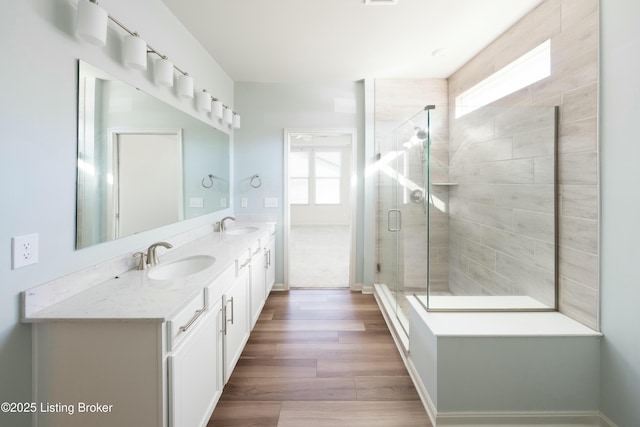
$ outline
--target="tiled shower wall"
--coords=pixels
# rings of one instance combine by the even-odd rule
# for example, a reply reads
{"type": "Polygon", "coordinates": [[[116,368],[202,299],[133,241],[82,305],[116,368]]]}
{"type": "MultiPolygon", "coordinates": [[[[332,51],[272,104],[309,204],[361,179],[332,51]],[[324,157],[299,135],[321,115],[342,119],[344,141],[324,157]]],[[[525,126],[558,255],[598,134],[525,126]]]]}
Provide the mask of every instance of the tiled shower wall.
{"type": "Polygon", "coordinates": [[[449,176],[453,185],[441,188],[449,193],[449,290],[454,295],[472,295],[529,296],[551,308],[555,302],[555,258],[554,249],[555,187],[554,183],[556,114],[554,107],[517,107],[506,108],[485,107],[456,119],[451,129],[449,176]]]}
{"type": "Polygon", "coordinates": [[[594,329],[598,328],[599,279],[598,208],[597,92],[598,88],[598,0],[546,0],[449,78],[449,97],[452,105],[458,95],[546,40],[551,39],[551,76],[496,103],[501,105],[536,106],[559,106],[558,175],[559,193],[559,271],[560,311],[594,329]]]}

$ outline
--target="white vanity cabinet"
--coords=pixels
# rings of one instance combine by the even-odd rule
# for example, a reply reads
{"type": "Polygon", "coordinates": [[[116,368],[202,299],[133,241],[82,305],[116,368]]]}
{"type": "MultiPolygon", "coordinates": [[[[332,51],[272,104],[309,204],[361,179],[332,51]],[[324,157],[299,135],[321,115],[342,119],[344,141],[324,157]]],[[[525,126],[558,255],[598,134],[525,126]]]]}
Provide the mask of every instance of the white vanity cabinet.
{"type": "Polygon", "coordinates": [[[250,315],[249,266],[250,260],[248,250],[245,256],[236,260],[236,277],[233,285],[226,290],[223,296],[223,312],[224,324],[223,328],[224,342],[224,375],[225,383],[228,381],[249,337],[250,331],[250,315]]]}
{"type": "Polygon", "coordinates": [[[250,296],[251,310],[251,328],[253,329],[263,308],[266,299],[265,286],[265,261],[264,250],[261,244],[265,239],[264,235],[251,247],[251,262],[249,263],[250,277],[250,286],[251,292],[250,296]]]}
{"type": "Polygon", "coordinates": [[[205,427],[222,391],[221,362],[221,342],[217,337],[220,326],[220,306],[207,307],[202,293],[184,307],[177,315],[165,322],[151,319],[105,320],[75,320],[34,323],[34,348],[35,401],[66,404],[73,407],[74,413],[40,410],[35,416],[37,426],[58,427],[108,427],[119,426],[154,427],[205,427]],[[88,411],[89,405],[97,405],[102,409],[98,412],[88,411]]]}
{"type": "MultiPolygon", "coordinates": [[[[200,272],[184,280],[153,281],[146,271],[129,271],[45,308],[40,307],[50,292],[50,288],[30,290],[23,295],[25,316],[22,320],[33,324],[33,401],[43,405],[34,415],[33,425],[39,427],[103,427],[124,426],[147,427],[205,427],[242,353],[267,296],[265,278],[271,261],[266,245],[273,230],[262,227],[261,236],[205,238],[196,245],[194,251],[204,252],[218,261],[208,273],[200,272]],[[40,310],[31,309],[32,304],[40,310]]],[[[192,256],[186,250],[180,256],[192,256]]]]}

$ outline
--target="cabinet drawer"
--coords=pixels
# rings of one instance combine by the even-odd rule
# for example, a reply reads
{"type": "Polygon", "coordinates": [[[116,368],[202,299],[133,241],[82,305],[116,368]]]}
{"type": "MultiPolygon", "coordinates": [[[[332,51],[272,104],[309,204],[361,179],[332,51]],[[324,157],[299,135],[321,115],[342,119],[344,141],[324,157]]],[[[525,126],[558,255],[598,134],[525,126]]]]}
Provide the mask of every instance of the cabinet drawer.
{"type": "Polygon", "coordinates": [[[206,314],[206,307],[204,293],[195,298],[175,316],[167,322],[168,339],[167,340],[168,351],[172,351],[191,331],[202,317],[206,314]]]}
{"type": "Polygon", "coordinates": [[[251,244],[249,248],[250,255],[251,259],[257,256],[261,253],[262,253],[261,239],[257,239],[256,241],[251,244]]]}
{"type": "Polygon", "coordinates": [[[253,252],[251,248],[243,251],[238,257],[235,262],[236,269],[236,277],[238,277],[247,269],[252,257],[253,252]]]}

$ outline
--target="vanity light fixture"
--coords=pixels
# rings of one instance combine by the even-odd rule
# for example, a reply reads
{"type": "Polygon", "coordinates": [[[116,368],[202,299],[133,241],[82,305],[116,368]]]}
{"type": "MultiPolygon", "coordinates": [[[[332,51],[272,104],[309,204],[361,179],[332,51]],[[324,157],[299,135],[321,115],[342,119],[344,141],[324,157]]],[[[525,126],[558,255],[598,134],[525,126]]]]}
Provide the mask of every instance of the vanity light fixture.
{"type": "Polygon", "coordinates": [[[233,112],[230,108],[225,106],[224,112],[223,115],[223,120],[227,125],[231,125],[233,120],[233,112]]]}
{"type": "MultiPolygon", "coordinates": [[[[102,46],[106,45],[108,20],[110,20],[129,34],[124,37],[122,50],[123,56],[123,63],[130,68],[141,70],[147,70],[147,55],[150,53],[158,56],[154,63],[153,75],[154,81],[158,86],[173,87],[174,69],[180,73],[177,80],[177,96],[184,98],[194,98],[194,80],[188,73],[179,68],[158,51],[149,45],[140,37],[138,33],[131,30],[99,6],[96,0],[78,0],[78,7],[75,32],[78,37],[92,44],[102,46]]],[[[213,107],[213,114],[217,119],[222,119],[225,124],[232,126],[236,129],[240,127],[240,116],[222,103],[219,99],[213,97],[205,90],[196,94],[196,106],[198,111],[210,113],[213,107]]]]}
{"type": "Polygon", "coordinates": [[[217,98],[213,98],[213,105],[212,103],[213,109],[213,113],[216,118],[221,119],[223,118],[223,106],[222,102],[218,99],[217,98]]]}
{"type": "Polygon", "coordinates": [[[211,112],[211,96],[206,90],[202,90],[204,91],[198,93],[196,97],[196,102],[198,111],[205,112],[211,112]]]}
{"type": "Polygon", "coordinates": [[[167,87],[173,87],[173,73],[174,67],[172,62],[168,60],[166,56],[156,59],[154,66],[154,81],[157,85],[167,87]]]}
{"type": "Polygon", "coordinates": [[[78,10],[76,20],[76,35],[88,43],[103,47],[106,43],[107,31],[108,13],[98,5],[97,0],[79,0],[78,5],[78,10]]]}
{"type": "Polygon", "coordinates": [[[240,115],[234,112],[233,115],[233,128],[235,129],[239,129],[241,126],[241,119],[240,115]]]}
{"type": "Polygon", "coordinates": [[[123,61],[125,65],[131,68],[139,70],[147,70],[147,44],[136,32],[125,36],[123,44],[123,61]]]}
{"type": "Polygon", "coordinates": [[[193,98],[194,94],[194,81],[192,77],[187,73],[183,74],[180,74],[178,78],[177,88],[177,92],[180,97],[185,98],[193,98]]]}

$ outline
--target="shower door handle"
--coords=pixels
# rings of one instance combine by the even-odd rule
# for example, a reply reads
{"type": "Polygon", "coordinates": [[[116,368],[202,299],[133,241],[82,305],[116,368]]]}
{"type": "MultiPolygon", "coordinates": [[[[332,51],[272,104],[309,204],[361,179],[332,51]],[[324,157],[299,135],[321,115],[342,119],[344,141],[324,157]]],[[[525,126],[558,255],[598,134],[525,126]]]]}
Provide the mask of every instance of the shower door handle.
{"type": "Polygon", "coordinates": [[[402,223],[402,213],[400,209],[391,209],[389,210],[388,211],[388,223],[387,225],[388,231],[393,232],[397,232],[401,231],[402,223]],[[391,228],[391,214],[395,212],[397,215],[397,220],[396,222],[397,228],[391,228]]]}

